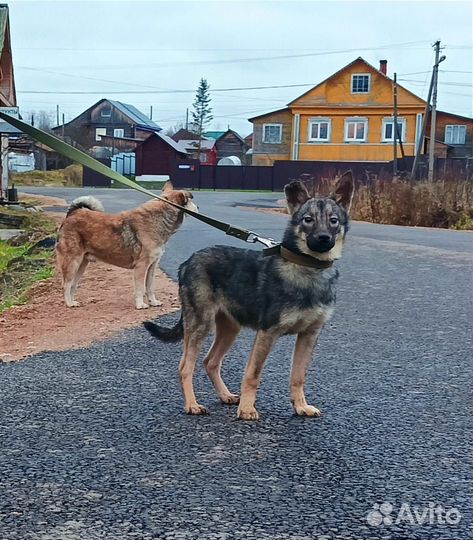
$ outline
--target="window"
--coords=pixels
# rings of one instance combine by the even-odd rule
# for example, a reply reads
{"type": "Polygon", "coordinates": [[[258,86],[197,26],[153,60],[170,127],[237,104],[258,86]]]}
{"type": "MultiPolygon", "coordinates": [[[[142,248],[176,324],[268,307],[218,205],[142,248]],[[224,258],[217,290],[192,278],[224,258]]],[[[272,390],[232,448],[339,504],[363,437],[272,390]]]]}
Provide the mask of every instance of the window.
{"type": "Polygon", "coordinates": [[[330,140],[331,132],[331,123],[330,119],[324,118],[317,118],[313,119],[310,119],[308,125],[308,142],[319,142],[324,141],[328,142],[330,140]]]}
{"type": "Polygon", "coordinates": [[[466,125],[445,125],[445,143],[450,144],[465,144],[466,140],[466,125]]]}
{"type": "Polygon", "coordinates": [[[96,141],[100,141],[102,135],[106,135],[106,128],[96,128],[96,141]]]}
{"type": "MultiPolygon", "coordinates": [[[[382,142],[394,142],[394,122],[393,118],[383,118],[382,137],[382,142]]],[[[400,137],[400,139],[403,143],[405,141],[406,127],[406,122],[404,118],[398,118],[398,141],[400,137]]]]}
{"type": "Polygon", "coordinates": [[[104,117],[111,117],[112,113],[112,111],[111,107],[106,107],[101,110],[101,116],[104,117]]]}
{"type": "Polygon", "coordinates": [[[123,128],[117,129],[118,128],[114,129],[114,137],[118,137],[120,138],[124,137],[124,130],[123,128]]]}
{"type": "Polygon", "coordinates": [[[345,122],[345,142],[362,142],[366,141],[367,135],[368,122],[367,119],[346,119],[345,122]]]}
{"type": "Polygon", "coordinates": [[[276,144],[280,144],[282,140],[282,124],[263,124],[263,143],[276,144]]]}
{"type": "Polygon", "coordinates": [[[354,74],[352,76],[351,93],[369,93],[370,89],[370,74],[354,74]]]}

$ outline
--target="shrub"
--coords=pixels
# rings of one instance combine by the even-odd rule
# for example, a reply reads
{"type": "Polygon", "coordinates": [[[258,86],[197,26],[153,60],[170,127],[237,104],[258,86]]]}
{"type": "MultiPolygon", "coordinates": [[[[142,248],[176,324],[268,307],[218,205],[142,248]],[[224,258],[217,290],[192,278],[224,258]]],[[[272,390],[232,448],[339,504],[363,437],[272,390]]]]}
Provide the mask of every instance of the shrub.
{"type": "MultiPolygon", "coordinates": [[[[452,179],[437,181],[432,183],[415,181],[399,180],[388,181],[384,180],[375,180],[357,186],[354,198],[351,214],[353,219],[385,224],[473,230],[473,182],[452,179]]],[[[312,183],[312,192],[316,191],[323,195],[328,195],[333,191],[334,181],[323,181],[316,184],[312,183]]]]}

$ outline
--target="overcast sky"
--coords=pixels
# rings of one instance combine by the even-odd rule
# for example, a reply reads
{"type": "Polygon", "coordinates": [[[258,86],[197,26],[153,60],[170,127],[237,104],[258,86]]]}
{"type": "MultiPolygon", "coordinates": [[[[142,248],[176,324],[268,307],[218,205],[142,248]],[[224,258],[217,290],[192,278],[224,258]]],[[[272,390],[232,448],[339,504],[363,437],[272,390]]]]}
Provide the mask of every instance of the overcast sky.
{"type": "Polygon", "coordinates": [[[245,136],[252,130],[247,118],[282,107],[307,90],[309,86],[244,90],[235,89],[260,86],[315,85],[360,55],[376,67],[381,59],[388,59],[388,76],[396,71],[400,83],[422,97],[426,97],[433,58],[432,43],[441,38],[447,60],[441,64],[439,91],[439,109],[472,117],[472,6],[470,2],[441,1],[407,2],[374,1],[370,2],[314,1],[204,2],[116,1],[30,2],[10,0],[11,33],[18,103],[24,117],[35,111],[49,111],[55,119],[56,103],[68,121],[104,96],[132,104],[147,114],[153,106],[153,119],[165,129],[185,120],[186,107],[191,107],[196,88],[202,76],[210,83],[214,119],[210,128],[226,129],[228,125],[245,136]]]}

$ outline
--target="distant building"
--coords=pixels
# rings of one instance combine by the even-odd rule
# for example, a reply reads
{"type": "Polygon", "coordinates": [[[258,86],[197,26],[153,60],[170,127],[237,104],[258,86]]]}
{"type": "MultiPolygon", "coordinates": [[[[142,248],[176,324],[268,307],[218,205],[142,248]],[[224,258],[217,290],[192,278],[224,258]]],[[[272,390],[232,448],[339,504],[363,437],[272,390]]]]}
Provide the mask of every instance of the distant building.
{"type": "MultiPolygon", "coordinates": [[[[394,152],[393,81],[387,74],[387,61],[382,60],[378,70],[360,57],[292,101],[284,108],[251,118],[254,129],[252,158],[254,165],[271,165],[277,160],[353,161],[368,162],[392,161],[394,152]]],[[[441,157],[472,157],[473,143],[473,119],[445,112],[437,111],[436,144],[436,156],[441,157]]],[[[421,134],[421,126],[427,102],[398,83],[398,124],[405,156],[413,156],[421,134]]],[[[430,137],[430,121],[427,130],[427,137],[430,137]]],[[[422,153],[426,151],[425,144],[422,153]]]]}
{"type": "Polygon", "coordinates": [[[187,153],[190,159],[199,159],[200,163],[204,165],[217,165],[217,154],[216,141],[214,140],[202,139],[200,145],[200,156],[198,156],[198,139],[196,140],[181,140],[177,143],[181,149],[187,153]]]}
{"type": "Polygon", "coordinates": [[[226,131],[208,131],[203,133],[203,137],[210,139],[214,139],[216,143],[217,161],[225,157],[235,156],[239,158],[242,163],[245,163],[246,158],[245,155],[249,147],[238,133],[230,129],[226,131]]]}
{"type": "Polygon", "coordinates": [[[90,150],[94,147],[105,147],[112,148],[112,154],[115,150],[122,151],[123,146],[130,147],[129,143],[122,145],[120,139],[132,139],[139,143],[154,133],[161,131],[160,127],[134,106],[117,101],[106,99],[101,99],[78,116],[69,122],[53,128],[53,132],[59,136],[64,135],[65,139],[73,142],[80,147],[86,150],[90,150]]]}
{"type": "Polygon", "coordinates": [[[135,148],[135,172],[136,176],[140,176],[169,175],[173,166],[178,162],[189,158],[187,154],[178,143],[171,138],[159,132],[155,132],[139,145],[135,148]]]}

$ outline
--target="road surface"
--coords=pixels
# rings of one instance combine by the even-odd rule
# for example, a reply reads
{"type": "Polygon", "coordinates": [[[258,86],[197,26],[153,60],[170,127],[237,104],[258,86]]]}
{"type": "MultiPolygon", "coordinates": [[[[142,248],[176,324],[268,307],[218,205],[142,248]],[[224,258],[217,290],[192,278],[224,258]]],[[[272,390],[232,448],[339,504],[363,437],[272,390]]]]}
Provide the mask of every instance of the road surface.
{"type": "MultiPolygon", "coordinates": [[[[209,417],[184,416],[176,372],[182,345],[158,343],[139,327],[86,349],[40,354],[21,363],[1,366],[0,463],[0,540],[242,539],[415,538],[467,539],[472,537],[472,478],[473,474],[472,403],[472,233],[395,227],[355,223],[350,231],[343,260],[338,265],[341,272],[335,316],[323,332],[308,378],[307,391],[310,401],[324,412],[320,420],[293,417],[288,395],[288,378],[293,337],[282,338],[267,362],[257,403],[263,419],[255,424],[235,420],[235,409],[220,405],[200,364],[195,384],[199,400],[211,410],[209,417]]],[[[243,209],[238,204],[271,205],[281,195],[249,193],[196,193],[201,211],[276,239],[281,237],[286,218],[243,209]]],[[[174,278],[179,264],[198,248],[217,243],[242,243],[189,218],[169,243],[161,265],[174,278]]],[[[100,198],[108,211],[119,211],[145,200],[143,195],[125,190],[92,190],[31,188],[27,190],[71,199],[89,191],[100,198]]],[[[237,391],[252,341],[252,332],[243,332],[225,363],[224,374],[231,390],[237,391]]]]}

